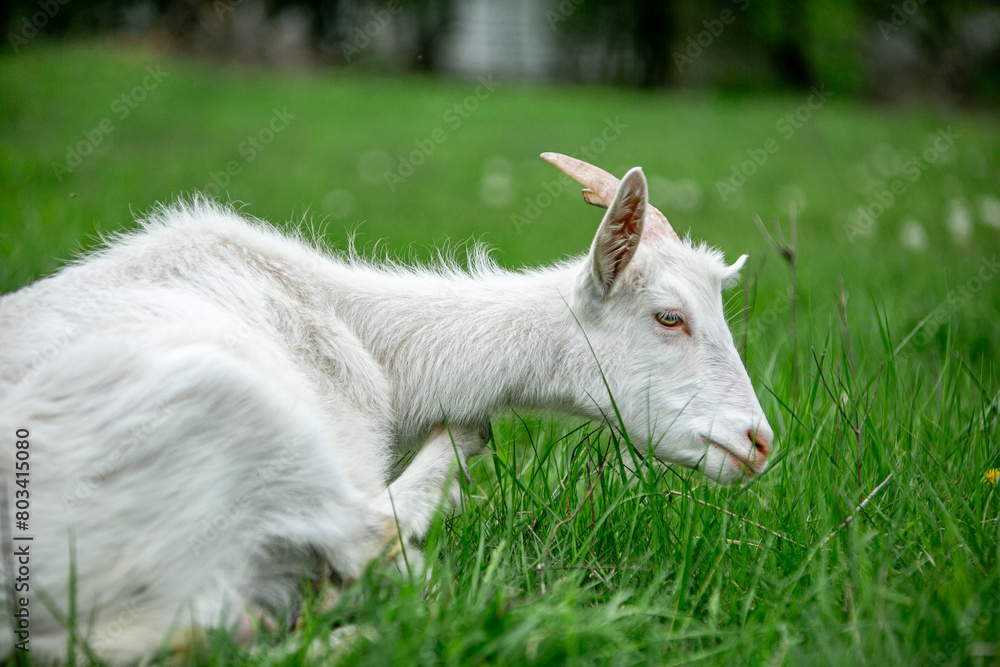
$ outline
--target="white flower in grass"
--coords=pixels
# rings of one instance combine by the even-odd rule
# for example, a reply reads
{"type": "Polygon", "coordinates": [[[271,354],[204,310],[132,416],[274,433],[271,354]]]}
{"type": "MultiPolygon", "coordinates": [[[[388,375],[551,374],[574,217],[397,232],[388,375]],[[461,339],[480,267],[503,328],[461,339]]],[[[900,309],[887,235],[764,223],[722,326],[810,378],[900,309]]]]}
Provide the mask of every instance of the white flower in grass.
{"type": "Polygon", "coordinates": [[[928,239],[927,234],[922,224],[915,219],[909,218],[902,223],[900,231],[900,241],[904,248],[912,252],[923,252],[927,249],[928,243],[928,239]]]}
{"type": "Polygon", "coordinates": [[[393,169],[393,159],[386,151],[375,149],[366,152],[359,156],[357,168],[360,179],[367,184],[380,184],[384,182],[384,174],[393,169]]]}
{"type": "Polygon", "coordinates": [[[647,178],[648,188],[648,195],[649,201],[658,207],[669,208],[669,205],[672,193],[672,182],[668,179],[658,174],[649,174],[647,178]]]}
{"type": "Polygon", "coordinates": [[[675,208],[687,211],[697,210],[702,204],[704,197],[704,192],[700,185],[694,181],[689,179],[681,179],[675,183],[673,203],[675,208]]]}
{"type": "Polygon", "coordinates": [[[339,189],[329,192],[323,199],[322,203],[324,211],[334,218],[339,220],[347,217],[353,213],[356,207],[356,198],[350,191],[339,189]]]}
{"type": "Polygon", "coordinates": [[[513,166],[508,158],[498,155],[487,158],[483,165],[479,192],[480,198],[485,205],[496,208],[504,206],[512,202],[514,197],[513,166]]]}
{"type": "Polygon", "coordinates": [[[691,179],[683,179],[676,181],[672,181],[658,174],[653,174],[648,177],[649,191],[649,200],[656,206],[665,209],[692,211],[700,208],[704,199],[704,192],[700,185],[691,179]]]}
{"type": "Polygon", "coordinates": [[[947,217],[946,225],[954,243],[958,245],[966,245],[970,240],[973,230],[973,219],[972,214],[966,202],[961,199],[954,199],[949,204],[949,209],[947,217]]]}
{"type": "Polygon", "coordinates": [[[801,214],[805,212],[807,207],[807,197],[805,192],[801,187],[793,183],[782,186],[778,191],[776,204],[779,211],[788,212],[790,202],[794,201],[796,204],[796,210],[797,214],[801,214]]]}
{"type": "Polygon", "coordinates": [[[992,195],[982,195],[978,201],[979,215],[982,222],[990,227],[996,229],[1000,229],[1000,199],[992,195]]]}

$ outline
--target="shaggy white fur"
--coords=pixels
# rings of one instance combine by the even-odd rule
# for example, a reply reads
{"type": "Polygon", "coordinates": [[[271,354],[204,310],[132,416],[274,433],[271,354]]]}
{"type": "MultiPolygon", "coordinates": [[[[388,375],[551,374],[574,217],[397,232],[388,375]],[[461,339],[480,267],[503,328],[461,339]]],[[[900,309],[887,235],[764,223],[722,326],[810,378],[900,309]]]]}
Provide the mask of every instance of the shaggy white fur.
{"type": "MultiPolygon", "coordinates": [[[[157,646],[171,627],[246,626],[247,607],[277,609],[289,604],[304,571],[321,572],[328,566],[344,577],[356,576],[401,528],[403,540],[421,538],[454,474],[455,466],[484,446],[478,425],[509,406],[555,410],[609,421],[662,460],[700,469],[722,483],[762,471],[772,435],[725,323],[720,290],[742,264],[726,267],[717,252],[641,229],[647,198],[645,180],[638,168],[625,177],[587,256],[548,268],[508,273],[483,260],[470,270],[414,268],[342,259],[206,200],[168,207],[55,275],[0,299],[0,434],[9,441],[19,428],[30,431],[31,647],[36,656],[65,657],[72,558],[75,562],[76,632],[100,658],[133,661],[157,646]],[[394,453],[425,441],[411,466],[387,488],[394,453]],[[452,423],[452,435],[434,425],[452,423]]],[[[0,466],[11,516],[15,487],[15,449],[4,445],[0,466]]],[[[12,650],[13,634],[0,631],[0,653],[12,650]]],[[[9,586],[4,586],[1,607],[10,609],[9,586]]]]}

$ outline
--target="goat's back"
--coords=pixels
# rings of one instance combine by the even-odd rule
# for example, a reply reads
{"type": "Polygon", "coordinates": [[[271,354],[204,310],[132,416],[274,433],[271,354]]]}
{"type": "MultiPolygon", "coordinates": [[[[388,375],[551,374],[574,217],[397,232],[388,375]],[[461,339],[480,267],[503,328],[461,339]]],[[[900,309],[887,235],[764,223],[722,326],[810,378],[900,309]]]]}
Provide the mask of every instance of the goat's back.
{"type": "MultiPolygon", "coordinates": [[[[55,605],[66,615],[72,586],[80,612],[91,615],[90,641],[103,644],[100,654],[125,659],[159,639],[185,604],[200,623],[220,622],[244,601],[254,597],[279,606],[302,571],[272,556],[279,551],[308,559],[310,539],[319,534],[344,537],[325,558],[349,573],[364,563],[355,536],[367,534],[365,506],[384,489],[391,439],[390,389],[382,371],[354,334],[324,307],[323,291],[309,277],[337,270],[337,264],[300,242],[213,208],[177,209],[51,277],[0,300],[0,434],[29,430],[31,514],[26,533],[32,535],[32,644],[51,656],[64,650],[65,630],[41,603],[36,590],[50,590],[55,605]]],[[[14,449],[0,459],[0,474],[12,503],[17,482],[14,449]]],[[[9,649],[10,633],[1,633],[0,653],[9,649]]]]}

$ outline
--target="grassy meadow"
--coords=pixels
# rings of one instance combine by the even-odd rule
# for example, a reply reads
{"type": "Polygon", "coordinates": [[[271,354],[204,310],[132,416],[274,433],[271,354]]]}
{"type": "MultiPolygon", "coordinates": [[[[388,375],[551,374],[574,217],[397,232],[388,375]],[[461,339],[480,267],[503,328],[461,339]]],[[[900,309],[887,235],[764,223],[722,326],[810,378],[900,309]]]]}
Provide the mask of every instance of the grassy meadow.
{"type": "Polygon", "coordinates": [[[502,266],[538,265],[585,251],[601,219],[538,153],[593,151],[593,162],[619,175],[640,164],[650,181],[652,199],[679,232],[720,247],[730,259],[750,253],[742,285],[726,295],[734,334],[778,440],[771,467],[747,486],[721,488],[697,474],[640,460],[627,442],[597,425],[550,415],[507,414],[495,421],[493,453],[475,462],[462,513],[440,518],[426,544],[429,580],[413,581],[377,565],[329,613],[308,613],[302,631],[267,635],[252,649],[237,649],[221,638],[197,662],[248,664],[506,664],[991,665],[1000,662],[1000,489],[986,474],[1000,463],[1000,126],[994,113],[872,107],[832,94],[751,96],[644,92],[409,77],[381,77],[350,70],[291,72],[228,68],[104,43],[39,44],[0,60],[0,292],[9,292],[43,276],[155,205],[206,189],[277,225],[308,221],[337,249],[353,241],[365,253],[425,261],[438,247],[485,241],[502,266]],[[789,264],[753,223],[758,214],[778,242],[775,218],[790,244],[790,202],[796,205],[796,319],[792,329],[789,264]],[[333,627],[356,626],[348,641],[330,641],[333,627]]]}

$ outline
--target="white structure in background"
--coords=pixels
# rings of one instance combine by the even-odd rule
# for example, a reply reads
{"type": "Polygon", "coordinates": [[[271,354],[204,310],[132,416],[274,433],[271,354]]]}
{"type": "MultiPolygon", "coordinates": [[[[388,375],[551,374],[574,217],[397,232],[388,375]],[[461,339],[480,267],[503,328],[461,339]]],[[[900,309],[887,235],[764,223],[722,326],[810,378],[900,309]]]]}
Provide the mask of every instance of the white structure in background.
{"type": "Polygon", "coordinates": [[[553,3],[537,0],[511,0],[501,3],[484,0],[462,0],[455,3],[451,27],[447,37],[442,43],[439,61],[444,71],[462,75],[478,75],[488,72],[500,78],[542,79],[550,77],[555,68],[558,55],[556,44],[557,33],[546,14],[554,11],[553,3]]]}

